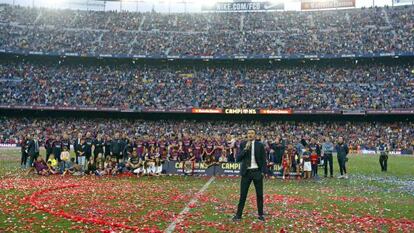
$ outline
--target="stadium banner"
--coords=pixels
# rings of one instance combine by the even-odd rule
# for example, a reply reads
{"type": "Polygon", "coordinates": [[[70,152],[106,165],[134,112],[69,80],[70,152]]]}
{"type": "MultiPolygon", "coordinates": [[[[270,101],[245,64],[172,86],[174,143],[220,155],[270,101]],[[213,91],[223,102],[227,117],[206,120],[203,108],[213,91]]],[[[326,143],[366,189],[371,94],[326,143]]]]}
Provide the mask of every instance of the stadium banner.
{"type": "Polygon", "coordinates": [[[34,106],[20,105],[15,105],[14,108],[19,109],[33,109],[36,107],[34,106]]]}
{"type": "Polygon", "coordinates": [[[203,5],[201,9],[202,11],[217,12],[236,12],[257,11],[269,11],[284,10],[284,5],[283,1],[273,1],[271,2],[218,2],[213,5],[203,5]]]}
{"type": "MultiPolygon", "coordinates": [[[[64,110],[75,111],[78,109],[75,107],[61,106],[57,106],[56,109],[59,110],[64,110]]],[[[39,109],[42,109],[42,107],[39,107],[39,109]]]]}
{"type": "Polygon", "coordinates": [[[96,107],[79,107],[78,109],[82,111],[98,111],[98,108],[96,107]]]}
{"type": "Polygon", "coordinates": [[[9,109],[13,107],[9,105],[0,105],[0,109],[9,109]]]}
{"type": "Polygon", "coordinates": [[[17,144],[12,144],[4,143],[0,143],[0,148],[14,148],[20,146],[17,144]]]}
{"type": "Polygon", "coordinates": [[[42,106],[41,110],[55,110],[56,109],[55,106],[42,106]]]}
{"type": "Polygon", "coordinates": [[[310,115],[323,115],[321,114],[328,115],[338,115],[342,114],[342,111],[340,110],[292,110],[292,114],[310,115]]]}
{"type": "Polygon", "coordinates": [[[343,113],[341,114],[346,115],[364,115],[367,113],[363,110],[345,110],[341,112],[343,113]]]}
{"type": "Polygon", "coordinates": [[[374,114],[389,114],[389,111],[387,110],[368,110],[365,112],[369,115],[374,114]]]}
{"type": "Polygon", "coordinates": [[[192,169],[190,164],[190,168],[186,167],[186,166],[184,162],[170,161],[165,161],[162,166],[162,170],[167,174],[173,174],[177,175],[178,174],[191,173],[197,175],[201,175],[214,176],[215,174],[215,166],[209,166],[204,163],[194,163],[194,165],[192,169]]]}
{"type": "Polygon", "coordinates": [[[295,110],[294,109],[293,114],[312,114],[312,110],[295,110]]]}
{"type": "MultiPolygon", "coordinates": [[[[312,60],[340,58],[365,58],[388,57],[392,57],[396,58],[401,57],[414,57],[414,52],[394,52],[392,53],[366,53],[344,54],[318,54],[296,55],[298,54],[290,55],[227,55],[205,56],[187,56],[189,55],[171,56],[168,58],[164,55],[153,55],[109,54],[87,53],[78,54],[78,57],[96,58],[103,59],[119,59],[117,58],[126,59],[145,59],[150,60],[165,59],[196,60],[261,60],[265,59],[274,60],[274,59],[281,60],[289,60],[308,59],[312,60]]],[[[68,53],[58,52],[41,52],[21,50],[0,49],[0,53],[16,55],[33,56],[68,56],[68,53]]],[[[76,57],[76,53],[69,53],[72,57],[76,57]]]]}
{"type": "Polygon", "coordinates": [[[237,108],[228,108],[224,110],[224,113],[227,114],[257,114],[258,112],[258,110],[257,109],[253,109],[237,108]]]}
{"type": "Polygon", "coordinates": [[[364,149],[362,149],[361,152],[363,154],[375,154],[378,152],[376,150],[364,149]]]}
{"type": "Polygon", "coordinates": [[[64,53],[65,56],[69,56],[74,57],[80,56],[79,53],[64,53]]]}
{"type": "Polygon", "coordinates": [[[339,114],[342,112],[338,110],[314,110],[313,109],[312,114],[339,114]]]}
{"type": "Polygon", "coordinates": [[[208,166],[206,163],[194,163],[193,169],[191,169],[191,166],[185,165],[185,162],[171,161],[165,161],[163,165],[163,170],[167,174],[178,175],[186,173],[191,173],[195,175],[210,176],[224,176],[222,175],[231,176],[238,176],[240,172],[240,163],[220,163],[208,166]]]}
{"type": "Polygon", "coordinates": [[[215,174],[220,175],[235,176],[239,175],[240,171],[240,168],[241,164],[239,163],[222,163],[215,166],[215,174]]]}
{"type": "MultiPolygon", "coordinates": [[[[240,169],[241,163],[226,163],[228,162],[220,163],[216,163],[212,165],[208,165],[204,163],[193,163],[187,162],[169,161],[165,161],[162,166],[162,170],[168,175],[174,175],[191,174],[205,176],[240,176],[240,169]]],[[[277,170],[275,165],[272,170],[267,173],[271,175],[278,176],[282,174],[277,170]]],[[[290,173],[291,176],[295,176],[295,173],[290,173]]]]}
{"type": "Polygon", "coordinates": [[[102,111],[115,112],[120,111],[119,108],[115,107],[100,107],[102,108],[97,108],[102,111]]]}
{"type": "Polygon", "coordinates": [[[192,108],[191,111],[191,113],[195,113],[210,114],[221,114],[223,113],[223,109],[208,109],[196,108],[192,108]]]}
{"type": "Polygon", "coordinates": [[[145,108],[141,111],[143,112],[152,113],[182,113],[191,112],[191,108],[190,110],[188,109],[172,109],[156,108],[145,108]]]}
{"type": "Polygon", "coordinates": [[[391,110],[390,113],[393,114],[414,114],[414,109],[393,109],[395,110],[391,110]]]}
{"type": "Polygon", "coordinates": [[[393,4],[414,4],[414,1],[412,0],[393,0],[393,4]]]}
{"type": "Polygon", "coordinates": [[[355,0],[302,0],[301,5],[301,10],[306,10],[323,9],[336,8],[340,8],[355,7],[355,0]]]}
{"type": "Polygon", "coordinates": [[[45,54],[41,51],[29,51],[28,54],[31,55],[43,55],[45,54]]]}
{"type": "Polygon", "coordinates": [[[215,109],[192,108],[186,109],[179,109],[149,108],[145,108],[141,110],[137,109],[127,109],[115,107],[84,107],[62,106],[38,106],[16,105],[0,105],[0,109],[31,110],[37,110],[44,111],[42,110],[57,111],[73,111],[116,112],[132,112],[155,113],[172,113],[195,114],[216,114],[239,115],[312,115],[383,115],[414,115],[414,109],[404,109],[382,110],[370,110],[372,109],[364,110],[305,110],[283,109],[251,109],[237,108],[215,109]]]}
{"type": "Polygon", "coordinates": [[[262,114],[276,114],[274,115],[292,114],[292,110],[290,109],[282,110],[284,109],[260,109],[259,113],[262,114]]]}

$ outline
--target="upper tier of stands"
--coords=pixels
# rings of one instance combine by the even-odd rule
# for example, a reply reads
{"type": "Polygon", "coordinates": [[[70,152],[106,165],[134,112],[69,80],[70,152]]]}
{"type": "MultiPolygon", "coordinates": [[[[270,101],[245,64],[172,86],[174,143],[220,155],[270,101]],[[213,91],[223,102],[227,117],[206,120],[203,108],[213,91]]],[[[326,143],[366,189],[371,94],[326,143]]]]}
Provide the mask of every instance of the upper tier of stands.
{"type": "Polygon", "coordinates": [[[3,4],[0,8],[0,49],[8,50],[79,53],[160,55],[179,56],[221,56],[244,55],[267,55],[273,56],[282,55],[319,54],[325,55],[359,53],[371,53],[414,52],[414,7],[410,6],[387,8],[354,9],[348,10],[301,12],[219,13],[178,13],[174,14],[117,12],[100,12],[13,7],[3,4]]]}

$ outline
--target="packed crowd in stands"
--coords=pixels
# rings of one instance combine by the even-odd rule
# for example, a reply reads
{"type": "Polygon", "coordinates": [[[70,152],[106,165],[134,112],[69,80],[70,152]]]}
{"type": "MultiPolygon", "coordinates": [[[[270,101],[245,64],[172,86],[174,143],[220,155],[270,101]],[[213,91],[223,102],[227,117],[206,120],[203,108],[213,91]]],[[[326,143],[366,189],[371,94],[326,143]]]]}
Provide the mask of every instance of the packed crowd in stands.
{"type": "Polygon", "coordinates": [[[304,54],[336,54],[388,52],[414,52],[414,6],[324,11],[300,12],[236,13],[192,13],[162,14],[153,12],[143,13],[121,12],[98,12],[15,7],[7,5],[0,5],[0,49],[14,49],[49,52],[67,52],[113,54],[178,55],[218,56],[223,55],[281,55],[304,54]]]}
{"type": "Polygon", "coordinates": [[[389,65],[354,65],[350,66],[324,65],[316,65],[253,67],[249,66],[243,67],[208,66],[199,67],[162,65],[98,65],[44,64],[25,62],[9,62],[0,64],[0,104],[6,104],[44,106],[57,106],[116,107],[128,109],[157,108],[243,108],[284,109],[288,108],[308,110],[312,109],[337,110],[377,109],[414,108],[414,69],[411,64],[389,65]]]}

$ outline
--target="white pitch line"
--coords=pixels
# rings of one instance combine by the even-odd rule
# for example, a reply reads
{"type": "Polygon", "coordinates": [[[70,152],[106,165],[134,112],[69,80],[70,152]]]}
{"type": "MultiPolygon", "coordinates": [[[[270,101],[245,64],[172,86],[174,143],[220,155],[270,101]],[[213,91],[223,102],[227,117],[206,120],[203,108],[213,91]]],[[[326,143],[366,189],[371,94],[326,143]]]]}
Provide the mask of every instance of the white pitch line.
{"type": "Polygon", "coordinates": [[[181,222],[186,214],[188,213],[190,209],[190,205],[192,205],[198,202],[198,197],[205,191],[215,178],[213,175],[204,185],[195,195],[186,206],[178,215],[176,219],[172,222],[164,232],[167,233],[172,233],[174,230],[177,224],[181,222]]]}

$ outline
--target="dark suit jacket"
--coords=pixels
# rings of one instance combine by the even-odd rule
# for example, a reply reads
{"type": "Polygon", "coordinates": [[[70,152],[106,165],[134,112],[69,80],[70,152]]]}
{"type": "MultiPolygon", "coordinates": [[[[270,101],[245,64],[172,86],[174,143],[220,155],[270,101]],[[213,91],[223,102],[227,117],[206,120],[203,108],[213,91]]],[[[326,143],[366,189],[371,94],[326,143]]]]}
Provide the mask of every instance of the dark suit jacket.
{"type": "Polygon", "coordinates": [[[27,145],[27,154],[30,156],[34,156],[36,153],[35,145],[35,141],[33,139],[29,141],[27,145]]]}
{"type": "MultiPolygon", "coordinates": [[[[247,143],[246,141],[241,143],[240,147],[240,151],[236,159],[236,162],[241,162],[241,166],[240,173],[242,176],[246,175],[248,166],[250,165],[251,161],[251,150],[244,150],[245,147],[247,143]]],[[[256,162],[258,166],[258,169],[263,173],[265,173],[266,169],[266,160],[265,155],[266,157],[264,145],[260,142],[255,140],[255,146],[254,144],[255,150],[254,154],[256,162]]]]}
{"type": "Polygon", "coordinates": [[[80,144],[80,140],[78,138],[76,138],[74,143],[74,147],[75,153],[78,157],[79,153],[77,152],[80,145],[80,148],[82,144],[80,144]],[[79,140],[79,142],[77,141],[79,140]]]}

